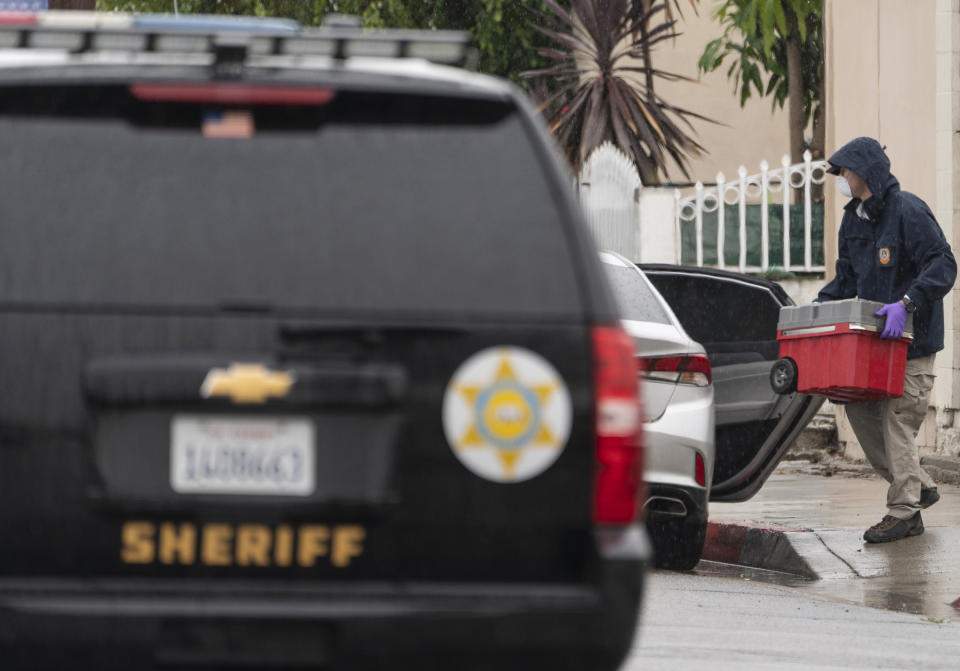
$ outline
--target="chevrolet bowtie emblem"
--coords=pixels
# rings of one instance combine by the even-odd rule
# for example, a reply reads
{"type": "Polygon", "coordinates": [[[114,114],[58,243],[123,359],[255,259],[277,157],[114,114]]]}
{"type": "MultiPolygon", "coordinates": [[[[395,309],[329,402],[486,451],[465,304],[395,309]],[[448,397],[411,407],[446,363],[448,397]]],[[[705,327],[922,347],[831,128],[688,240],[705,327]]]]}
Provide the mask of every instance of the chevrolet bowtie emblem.
{"type": "Polygon", "coordinates": [[[205,398],[216,397],[229,397],[235,404],[261,404],[270,398],[281,398],[288,394],[295,380],[294,375],[289,372],[275,372],[259,364],[233,364],[227,369],[214,368],[209,371],[200,389],[201,396],[205,398]]]}

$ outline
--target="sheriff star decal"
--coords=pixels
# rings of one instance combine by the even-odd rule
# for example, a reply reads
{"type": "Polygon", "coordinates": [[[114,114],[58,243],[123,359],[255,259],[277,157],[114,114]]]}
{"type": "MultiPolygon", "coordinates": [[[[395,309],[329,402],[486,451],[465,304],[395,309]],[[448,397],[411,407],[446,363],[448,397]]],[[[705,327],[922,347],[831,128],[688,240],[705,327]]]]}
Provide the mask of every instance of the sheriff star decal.
{"type": "Polygon", "coordinates": [[[568,439],[572,417],[570,396],[566,386],[554,367],[542,357],[528,350],[510,345],[483,350],[470,357],[456,371],[446,389],[443,406],[443,426],[447,440],[457,458],[473,473],[491,481],[507,483],[520,482],[535,477],[551,466],[561,454],[568,439]]]}

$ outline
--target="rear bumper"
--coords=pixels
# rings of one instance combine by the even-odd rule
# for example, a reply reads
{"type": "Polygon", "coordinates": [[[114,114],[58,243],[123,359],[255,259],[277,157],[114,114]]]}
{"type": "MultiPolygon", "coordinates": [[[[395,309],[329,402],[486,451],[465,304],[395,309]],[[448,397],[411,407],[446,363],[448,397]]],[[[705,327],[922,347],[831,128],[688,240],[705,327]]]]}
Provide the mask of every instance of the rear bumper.
{"type": "Polygon", "coordinates": [[[695,458],[698,453],[703,457],[706,474],[712,474],[715,460],[715,433],[713,389],[678,385],[673,398],[662,415],[657,420],[644,424],[645,460],[645,479],[651,486],[655,484],[669,484],[681,487],[697,487],[695,476],[695,458]]]}
{"type": "Polygon", "coordinates": [[[0,581],[0,651],[5,669],[90,668],[106,669],[195,668],[232,666],[282,668],[405,668],[413,663],[419,668],[472,668],[497,667],[538,668],[540,661],[552,668],[616,668],[629,649],[635,633],[649,551],[644,532],[634,529],[643,538],[640,544],[607,532],[607,539],[598,538],[604,556],[598,581],[591,585],[436,583],[357,583],[323,587],[293,584],[252,587],[249,583],[180,585],[175,589],[147,581],[0,581]]]}

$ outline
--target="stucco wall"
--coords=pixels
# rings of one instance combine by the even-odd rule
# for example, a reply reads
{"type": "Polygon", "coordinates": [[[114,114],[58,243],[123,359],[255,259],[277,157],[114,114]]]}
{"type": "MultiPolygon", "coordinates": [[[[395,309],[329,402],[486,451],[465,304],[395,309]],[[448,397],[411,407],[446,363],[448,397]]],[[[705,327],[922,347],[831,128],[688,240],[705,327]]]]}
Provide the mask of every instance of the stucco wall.
{"type": "MultiPolygon", "coordinates": [[[[713,119],[717,124],[696,120],[692,122],[697,133],[696,137],[709,153],[690,161],[691,181],[714,182],[717,172],[723,172],[728,179],[734,178],[739,165],[745,165],[751,174],[759,171],[759,162],[765,159],[773,166],[779,166],[781,156],[789,151],[789,134],[786,112],[780,109],[772,110],[770,98],[756,98],[749,100],[743,109],[739,104],[739,96],[734,94],[732,82],[725,76],[729,60],[717,71],[701,76],[698,72],[697,63],[707,43],[722,34],[722,27],[713,17],[714,10],[720,3],[715,0],[702,0],[696,15],[686,2],[681,3],[685,17],[675,27],[681,35],[675,40],[667,40],[656,45],[652,62],[657,68],[699,80],[695,82],[657,80],[656,87],[658,94],[673,106],[684,108],[713,119]]],[[[676,183],[689,181],[674,165],[668,169],[668,178],[676,183]]]]}
{"type": "MultiPolygon", "coordinates": [[[[935,37],[937,21],[935,0],[826,0],[827,154],[848,140],[863,135],[874,137],[887,147],[893,171],[905,189],[914,193],[937,210],[936,169],[936,56],[935,37]]],[[[842,202],[831,192],[827,197],[827,208],[834,216],[834,235],[842,202]]]]}
{"type": "MultiPolygon", "coordinates": [[[[935,211],[956,255],[960,250],[960,143],[960,35],[960,3],[956,0],[936,0],[936,191],[937,195],[935,211]]],[[[944,302],[946,331],[945,336],[945,351],[938,356],[938,391],[936,449],[938,453],[960,456],[960,404],[960,306],[960,289],[956,286],[944,302]]]]}

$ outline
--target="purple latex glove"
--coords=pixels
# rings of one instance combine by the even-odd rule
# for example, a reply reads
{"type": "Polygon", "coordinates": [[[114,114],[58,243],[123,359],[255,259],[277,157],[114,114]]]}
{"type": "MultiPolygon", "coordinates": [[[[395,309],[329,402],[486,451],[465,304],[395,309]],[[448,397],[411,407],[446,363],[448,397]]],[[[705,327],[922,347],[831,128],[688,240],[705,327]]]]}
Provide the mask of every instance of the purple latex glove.
{"type": "Polygon", "coordinates": [[[898,301],[893,303],[884,305],[881,309],[876,312],[874,316],[886,316],[884,328],[881,334],[881,338],[898,339],[902,337],[907,317],[907,311],[902,302],[898,301]]]}

